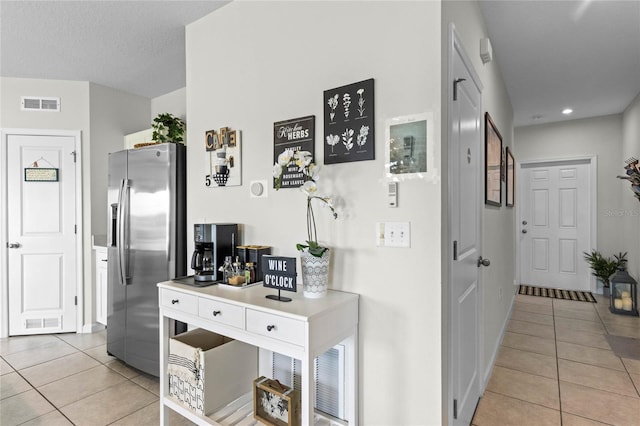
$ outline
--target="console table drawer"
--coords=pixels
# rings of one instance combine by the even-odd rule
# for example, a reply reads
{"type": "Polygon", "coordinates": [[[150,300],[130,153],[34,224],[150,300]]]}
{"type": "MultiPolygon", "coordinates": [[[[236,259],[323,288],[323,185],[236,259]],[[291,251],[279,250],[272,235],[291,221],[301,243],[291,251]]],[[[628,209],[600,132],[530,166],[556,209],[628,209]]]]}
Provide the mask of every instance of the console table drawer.
{"type": "Polygon", "coordinates": [[[305,323],[301,321],[250,309],[246,309],[246,329],[251,332],[302,346],[304,346],[305,328],[305,323]]]}
{"type": "Polygon", "coordinates": [[[161,291],[161,304],[169,308],[178,310],[190,314],[197,315],[198,311],[198,297],[180,292],[163,289],[161,291]]]}
{"type": "Polygon", "coordinates": [[[199,298],[199,316],[202,318],[239,328],[244,328],[243,323],[243,308],[239,306],[234,305],[209,299],[199,298]]]}

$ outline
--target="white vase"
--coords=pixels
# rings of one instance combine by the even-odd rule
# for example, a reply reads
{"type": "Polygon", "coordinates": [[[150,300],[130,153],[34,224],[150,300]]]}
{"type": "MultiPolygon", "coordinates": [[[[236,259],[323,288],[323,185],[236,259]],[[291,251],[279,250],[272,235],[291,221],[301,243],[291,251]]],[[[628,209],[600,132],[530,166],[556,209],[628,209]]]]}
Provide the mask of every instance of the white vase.
{"type": "Polygon", "coordinates": [[[303,289],[303,296],[309,298],[321,298],[326,296],[328,287],[329,268],[330,254],[330,250],[326,250],[321,257],[314,256],[305,250],[300,252],[302,273],[303,289]]]}

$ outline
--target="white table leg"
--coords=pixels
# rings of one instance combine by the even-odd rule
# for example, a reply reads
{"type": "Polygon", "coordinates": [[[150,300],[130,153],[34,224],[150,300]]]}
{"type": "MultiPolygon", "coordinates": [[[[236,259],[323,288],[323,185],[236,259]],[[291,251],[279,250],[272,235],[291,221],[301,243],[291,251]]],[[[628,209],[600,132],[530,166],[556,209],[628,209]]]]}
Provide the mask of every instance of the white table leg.
{"type": "Polygon", "coordinates": [[[307,354],[301,361],[302,386],[301,397],[301,412],[302,416],[301,421],[301,425],[312,425],[314,418],[314,398],[315,388],[313,384],[314,376],[313,371],[314,363],[314,359],[307,354]]]}
{"type": "Polygon", "coordinates": [[[169,318],[165,317],[161,312],[161,316],[159,325],[160,341],[160,352],[159,356],[160,360],[160,367],[159,371],[160,385],[159,389],[160,397],[159,401],[160,405],[160,425],[165,426],[169,424],[169,409],[164,404],[165,395],[168,395],[167,361],[169,353],[169,318]]]}

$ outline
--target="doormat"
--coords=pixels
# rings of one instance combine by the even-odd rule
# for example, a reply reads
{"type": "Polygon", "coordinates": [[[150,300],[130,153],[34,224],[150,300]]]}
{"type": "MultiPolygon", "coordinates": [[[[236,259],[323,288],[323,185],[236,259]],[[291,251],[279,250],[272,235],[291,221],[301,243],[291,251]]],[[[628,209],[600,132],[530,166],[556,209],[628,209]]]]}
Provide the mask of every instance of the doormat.
{"type": "Polygon", "coordinates": [[[545,297],[586,302],[597,303],[591,292],[586,291],[582,291],[558,289],[540,287],[525,285],[520,285],[519,294],[524,295],[545,297]]]}

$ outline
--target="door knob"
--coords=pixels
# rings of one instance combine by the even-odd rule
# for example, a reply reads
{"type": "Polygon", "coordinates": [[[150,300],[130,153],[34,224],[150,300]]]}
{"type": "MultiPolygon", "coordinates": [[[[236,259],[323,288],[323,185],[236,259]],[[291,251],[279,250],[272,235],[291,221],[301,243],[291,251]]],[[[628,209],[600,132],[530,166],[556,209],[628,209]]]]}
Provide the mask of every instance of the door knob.
{"type": "Polygon", "coordinates": [[[10,248],[20,248],[21,246],[21,244],[19,243],[7,243],[7,247],[10,248]]]}
{"type": "Polygon", "coordinates": [[[527,225],[529,223],[525,220],[523,220],[522,223],[523,225],[527,225]]]}
{"type": "Polygon", "coordinates": [[[528,231],[526,229],[522,229],[521,233],[522,232],[524,234],[526,234],[528,231]]]}
{"type": "Polygon", "coordinates": [[[488,259],[483,259],[481,255],[479,258],[478,256],[477,265],[478,267],[483,266],[487,267],[490,266],[490,260],[488,259]]]}

